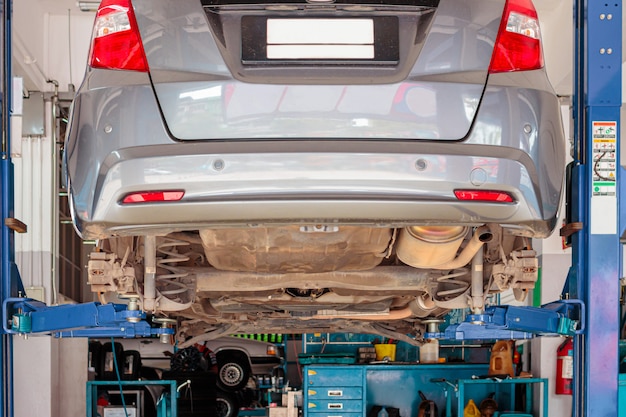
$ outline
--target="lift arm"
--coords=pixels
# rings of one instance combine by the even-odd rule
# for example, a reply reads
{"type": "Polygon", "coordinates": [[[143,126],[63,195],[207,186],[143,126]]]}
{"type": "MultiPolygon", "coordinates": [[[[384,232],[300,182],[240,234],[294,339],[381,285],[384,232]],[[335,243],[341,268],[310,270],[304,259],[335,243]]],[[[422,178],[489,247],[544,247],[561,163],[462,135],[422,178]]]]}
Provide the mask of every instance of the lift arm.
{"type": "Polygon", "coordinates": [[[128,309],[126,304],[106,304],[94,303],[72,304],[49,307],[38,301],[26,298],[8,298],[3,303],[3,317],[11,317],[11,325],[6,320],[3,324],[5,334],[49,333],[57,337],[121,337],[126,338],[160,336],[168,336],[174,334],[174,329],[167,323],[160,327],[152,327],[145,320],[147,315],[139,310],[128,309]]]}
{"type": "Polygon", "coordinates": [[[538,334],[545,335],[564,335],[571,336],[584,330],[584,323],[578,328],[579,321],[571,317],[580,309],[577,316],[584,317],[584,306],[581,302],[557,302],[546,305],[541,308],[531,307],[501,306],[492,306],[487,308],[483,314],[474,314],[468,315],[463,323],[450,325],[442,332],[427,332],[424,337],[428,339],[475,340],[514,339],[529,339],[538,334]]]}

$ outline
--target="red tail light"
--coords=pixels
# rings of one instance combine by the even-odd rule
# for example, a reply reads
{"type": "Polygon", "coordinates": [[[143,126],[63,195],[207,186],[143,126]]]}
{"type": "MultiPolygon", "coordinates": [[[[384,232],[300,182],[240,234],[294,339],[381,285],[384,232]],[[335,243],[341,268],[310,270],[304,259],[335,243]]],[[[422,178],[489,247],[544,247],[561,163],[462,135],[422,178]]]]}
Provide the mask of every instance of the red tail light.
{"type": "Polygon", "coordinates": [[[507,192],[502,191],[488,190],[475,190],[471,189],[469,190],[454,190],[455,195],[458,200],[465,201],[479,201],[486,202],[507,203],[511,203],[515,201],[511,194],[507,192]]]}
{"type": "Polygon", "coordinates": [[[181,200],[184,195],[184,191],[180,190],[167,190],[165,191],[158,191],[140,192],[127,194],[122,200],[122,204],[150,203],[155,202],[164,202],[177,201],[181,200]]]}
{"type": "Polygon", "coordinates": [[[536,10],[531,0],[507,0],[499,30],[489,70],[490,73],[530,70],[542,68],[544,66],[539,24],[536,10]]]}
{"type": "Polygon", "coordinates": [[[115,69],[148,72],[148,66],[134,13],[130,0],[103,0],[100,5],[95,18],[90,55],[90,66],[95,68],[115,69]]]}

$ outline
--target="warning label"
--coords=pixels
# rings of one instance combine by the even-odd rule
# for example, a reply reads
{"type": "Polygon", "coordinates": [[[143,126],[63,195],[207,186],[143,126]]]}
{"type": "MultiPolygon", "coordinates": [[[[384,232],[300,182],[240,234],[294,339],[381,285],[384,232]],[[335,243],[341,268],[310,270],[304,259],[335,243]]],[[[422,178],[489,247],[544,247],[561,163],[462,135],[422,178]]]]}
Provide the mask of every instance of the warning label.
{"type": "Polygon", "coordinates": [[[616,166],[617,132],[617,121],[593,121],[592,126],[593,163],[592,196],[616,196],[616,166]]]}

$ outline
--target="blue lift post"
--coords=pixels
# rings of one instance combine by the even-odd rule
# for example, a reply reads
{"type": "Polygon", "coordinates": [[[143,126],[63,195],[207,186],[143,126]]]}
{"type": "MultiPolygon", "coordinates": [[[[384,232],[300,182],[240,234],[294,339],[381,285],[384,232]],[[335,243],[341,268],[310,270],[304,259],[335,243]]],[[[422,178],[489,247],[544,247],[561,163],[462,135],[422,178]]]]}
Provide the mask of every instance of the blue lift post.
{"type": "Polygon", "coordinates": [[[575,0],[574,33],[575,48],[574,75],[574,148],[570,205],[572,216],[571,221],[582,225],[582,230],[572,235],[572,264],[564,292],[571,297],[582,300],[586,306],[586,331],[574,338],[575,358],[573,416],[612,417],[618,416],[618,369],[619,303],[621,268],[621,250],[619,237],[623,231],[626,214],[622,214],[619,200],[625,196],[621,179],[623,171],[619,163],[622,47],[622,1],[575,0]]]}
{"type": "MultiPolygon", "coordinates": [[[[10,41],[11,25],[11,0],[3,0],[0,7],[0,46],[2,50],[1,54],[0,79],[1,122],[0,177],[0,219],[1,223],[0,246],[0,302],[11,295],[11,289],[14,275],[18,272],[14,262],[13,230],[8,227],[5,219],[13,218],[13,168],[10,157],[10,130],[9,115],[10,109],[11,55],[10,41]]],[[[13,416],[12,369],[12,338],[0,330],[0,370],[1,374],[0,385],[0,417],[13,416]]]]}

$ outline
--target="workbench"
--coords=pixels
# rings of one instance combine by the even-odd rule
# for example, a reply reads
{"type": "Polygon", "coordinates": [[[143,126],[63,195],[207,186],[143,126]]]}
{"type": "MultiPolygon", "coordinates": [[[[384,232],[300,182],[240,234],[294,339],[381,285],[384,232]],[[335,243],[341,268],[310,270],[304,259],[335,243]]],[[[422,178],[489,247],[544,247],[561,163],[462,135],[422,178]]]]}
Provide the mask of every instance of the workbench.
{"type": "Polygon", "coordinates": [[[365,365],[333,365],[318,364],[305,366],[303,383],[304,397],[304,417],[359,417],[368,416],[376,405],[398,410],[397,414],[402,417],[413,417],[417,415],[421,400],[419,391],[437,404],[440,415],[451,416],[462,415],[462,411],[471,397],[478,406],[490,393],[494,393],[500,411],[518,409],[531,415],[533,407],[533,385],[538,384],[543,390],[544,403],[535,409],[542,410],[542,416],[547,416],[547,380],[534,378],[490,379],[472,379],[486,376],[488,372],[488,364],[387,364],[365,365]],[[519,385],[525,386],[520,396],[514,388],[519,385]]]}

